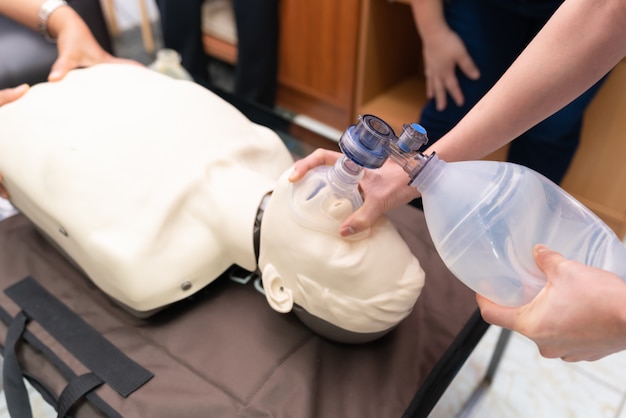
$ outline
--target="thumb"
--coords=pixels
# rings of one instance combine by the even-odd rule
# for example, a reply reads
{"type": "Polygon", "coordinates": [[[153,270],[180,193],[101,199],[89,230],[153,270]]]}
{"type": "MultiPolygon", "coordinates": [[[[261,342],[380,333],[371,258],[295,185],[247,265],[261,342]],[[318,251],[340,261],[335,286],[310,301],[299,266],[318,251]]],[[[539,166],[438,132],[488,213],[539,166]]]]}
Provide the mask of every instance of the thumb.
{"type": "Polygon", "coordinates": [[[515,308],[501,306],[484,297],[479,294],[476,294],[476,299],[481,315],[485,321],[491,324],[509,329],[513,329],[515,326],[518,310],[515,308]]]}
{"type": "Polygon", "coordinates": [[[533,252],[534,257],[537,265],[542,272],[549,278],[555,273],[557,268],[560,263],[566,260],[561,254],[553,250],[542,244],[539,244],[534,247],[533,252]]]}
{"type": "Polygon", "coordinates": [[[378,218],[384,214],[384,210],[382,210],[380,206],[372,203],[366,199],[363,205],[348,217],[343,223],[340,228],[340,236],[347,237],[364,231],[371,227],[378,218]]]}
{"type": "Polygon", "coordinates": [[[51,68],[51,70],[48,76],[48,81],[58,81],[62,79],[69,71],[71,69],[67,62],[67,60],[60,56],[54,63],[51,68]]]}
{"type": "Polygon", "coordinates": [[[478,68],[470,56],[466,55],[464,58],[459,61],[459,66],[463,73],[469,78],[473,80],[476,80],[480,78],[480,72],[478,68]]]}

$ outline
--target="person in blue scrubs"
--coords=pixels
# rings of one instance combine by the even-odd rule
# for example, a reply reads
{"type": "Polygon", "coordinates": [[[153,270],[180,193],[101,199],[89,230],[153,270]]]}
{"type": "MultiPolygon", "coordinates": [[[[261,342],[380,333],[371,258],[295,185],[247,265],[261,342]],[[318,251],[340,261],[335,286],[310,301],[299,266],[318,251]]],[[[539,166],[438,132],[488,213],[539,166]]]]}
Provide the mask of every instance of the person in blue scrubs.
{"type": "MultiPolygon", "coordinates": [[[[503,74],[561,4],[562,0],[412,0],[412,7],[415,20],[422,42],[425,72],[427,79],[427,92],[430,98],[421,115],[420,123],[428,130],[431,144],[442,137],[475,105],[503,74]]],[[[556,183],[560,183],[568,168],[579,143],[584,112],[600,86],[600,81],[563,109],[525,132],[510,144],[508,161],[524,165],[541,173],[556,183]]]]}

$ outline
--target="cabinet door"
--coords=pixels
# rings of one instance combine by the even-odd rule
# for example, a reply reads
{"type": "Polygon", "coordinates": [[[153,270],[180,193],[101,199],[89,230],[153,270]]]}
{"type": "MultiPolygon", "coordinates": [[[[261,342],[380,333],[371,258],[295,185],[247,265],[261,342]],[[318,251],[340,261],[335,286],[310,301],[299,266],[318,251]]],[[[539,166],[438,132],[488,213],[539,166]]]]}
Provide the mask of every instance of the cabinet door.
{"type": "Polygon", "coordinates": [[[354,101],[356,62],[361,0],[281,0],[281,11],[279,65],[277,104],[289,110],[309,116],[336,128],[342,130],[352,122],[352,112],[354,101]]]}

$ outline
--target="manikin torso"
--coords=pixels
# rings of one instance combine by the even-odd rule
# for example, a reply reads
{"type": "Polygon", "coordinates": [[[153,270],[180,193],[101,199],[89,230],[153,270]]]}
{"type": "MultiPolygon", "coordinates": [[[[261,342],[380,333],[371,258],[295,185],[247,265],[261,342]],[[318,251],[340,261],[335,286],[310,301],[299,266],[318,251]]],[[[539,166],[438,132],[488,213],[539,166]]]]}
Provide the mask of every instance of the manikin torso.
{"type": "Polygon", "coordinates": [[[318,231],[302,225],[288,215],[289,183],[284,176],[293,160],[277,134],[251,122],[235,108],[207,90],[191,82],[171,79],[142,67],[122,65],[101,65],[70,72],[62,82],[35,85],[23,98],[0,108],[0,169],[13,203],[28,217],[107,294],[136,313],[148,313],[186,297],[210,283],[234,263],[253,272],[257,267],[253,239],[254,222],[261,202],[273,190],[261,227],[261,267],[268,303],[278,312],[288,312],[296,305],[337,327],[359,333],[378,333],[391,328],[409,314],[425,280],[418,262],[388,220],[383,217],[366,237],[356,242],[347,242],[332,231],[318,231]],[[282,303],[274,292],[277,277],[283,290],[295,296],[290,303],[282,303]],[[389,310],[381,319],[377,312],[389,310]]]}
{"type": "Polygon", "coordinates": [[[174,80],[144,68],[124,65],[102,65],[72,72],[61,82],[36,85],[20,100],[0,108],[0,166],[13,203],[59,245],[104,291],[134,311],[149,311],[180,299],[203,287],[234,263],[253,271],[256,266],[253,245],[253,224],[261,198],[274,187],[275,179],[292,164],[292,158],[277,135],[267,128],[254,124],[228,103],[192,82],[174,80]]]}

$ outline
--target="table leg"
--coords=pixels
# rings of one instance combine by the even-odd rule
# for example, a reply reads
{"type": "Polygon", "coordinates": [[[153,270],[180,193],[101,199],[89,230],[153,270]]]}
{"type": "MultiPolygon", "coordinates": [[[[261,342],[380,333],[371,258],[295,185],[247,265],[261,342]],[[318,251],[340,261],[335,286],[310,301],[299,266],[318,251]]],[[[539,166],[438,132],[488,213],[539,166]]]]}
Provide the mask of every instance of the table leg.
{"type": "Polygon", "coordinates": [[[492,384],[496,372],[509,341],[512,334],[511,330],[503,328],[497,342],[486,372],[482,379],[472,393],[470,397],[457,416],[457,418],[467,418],[471,416],[474,409],[492,384]]]}

